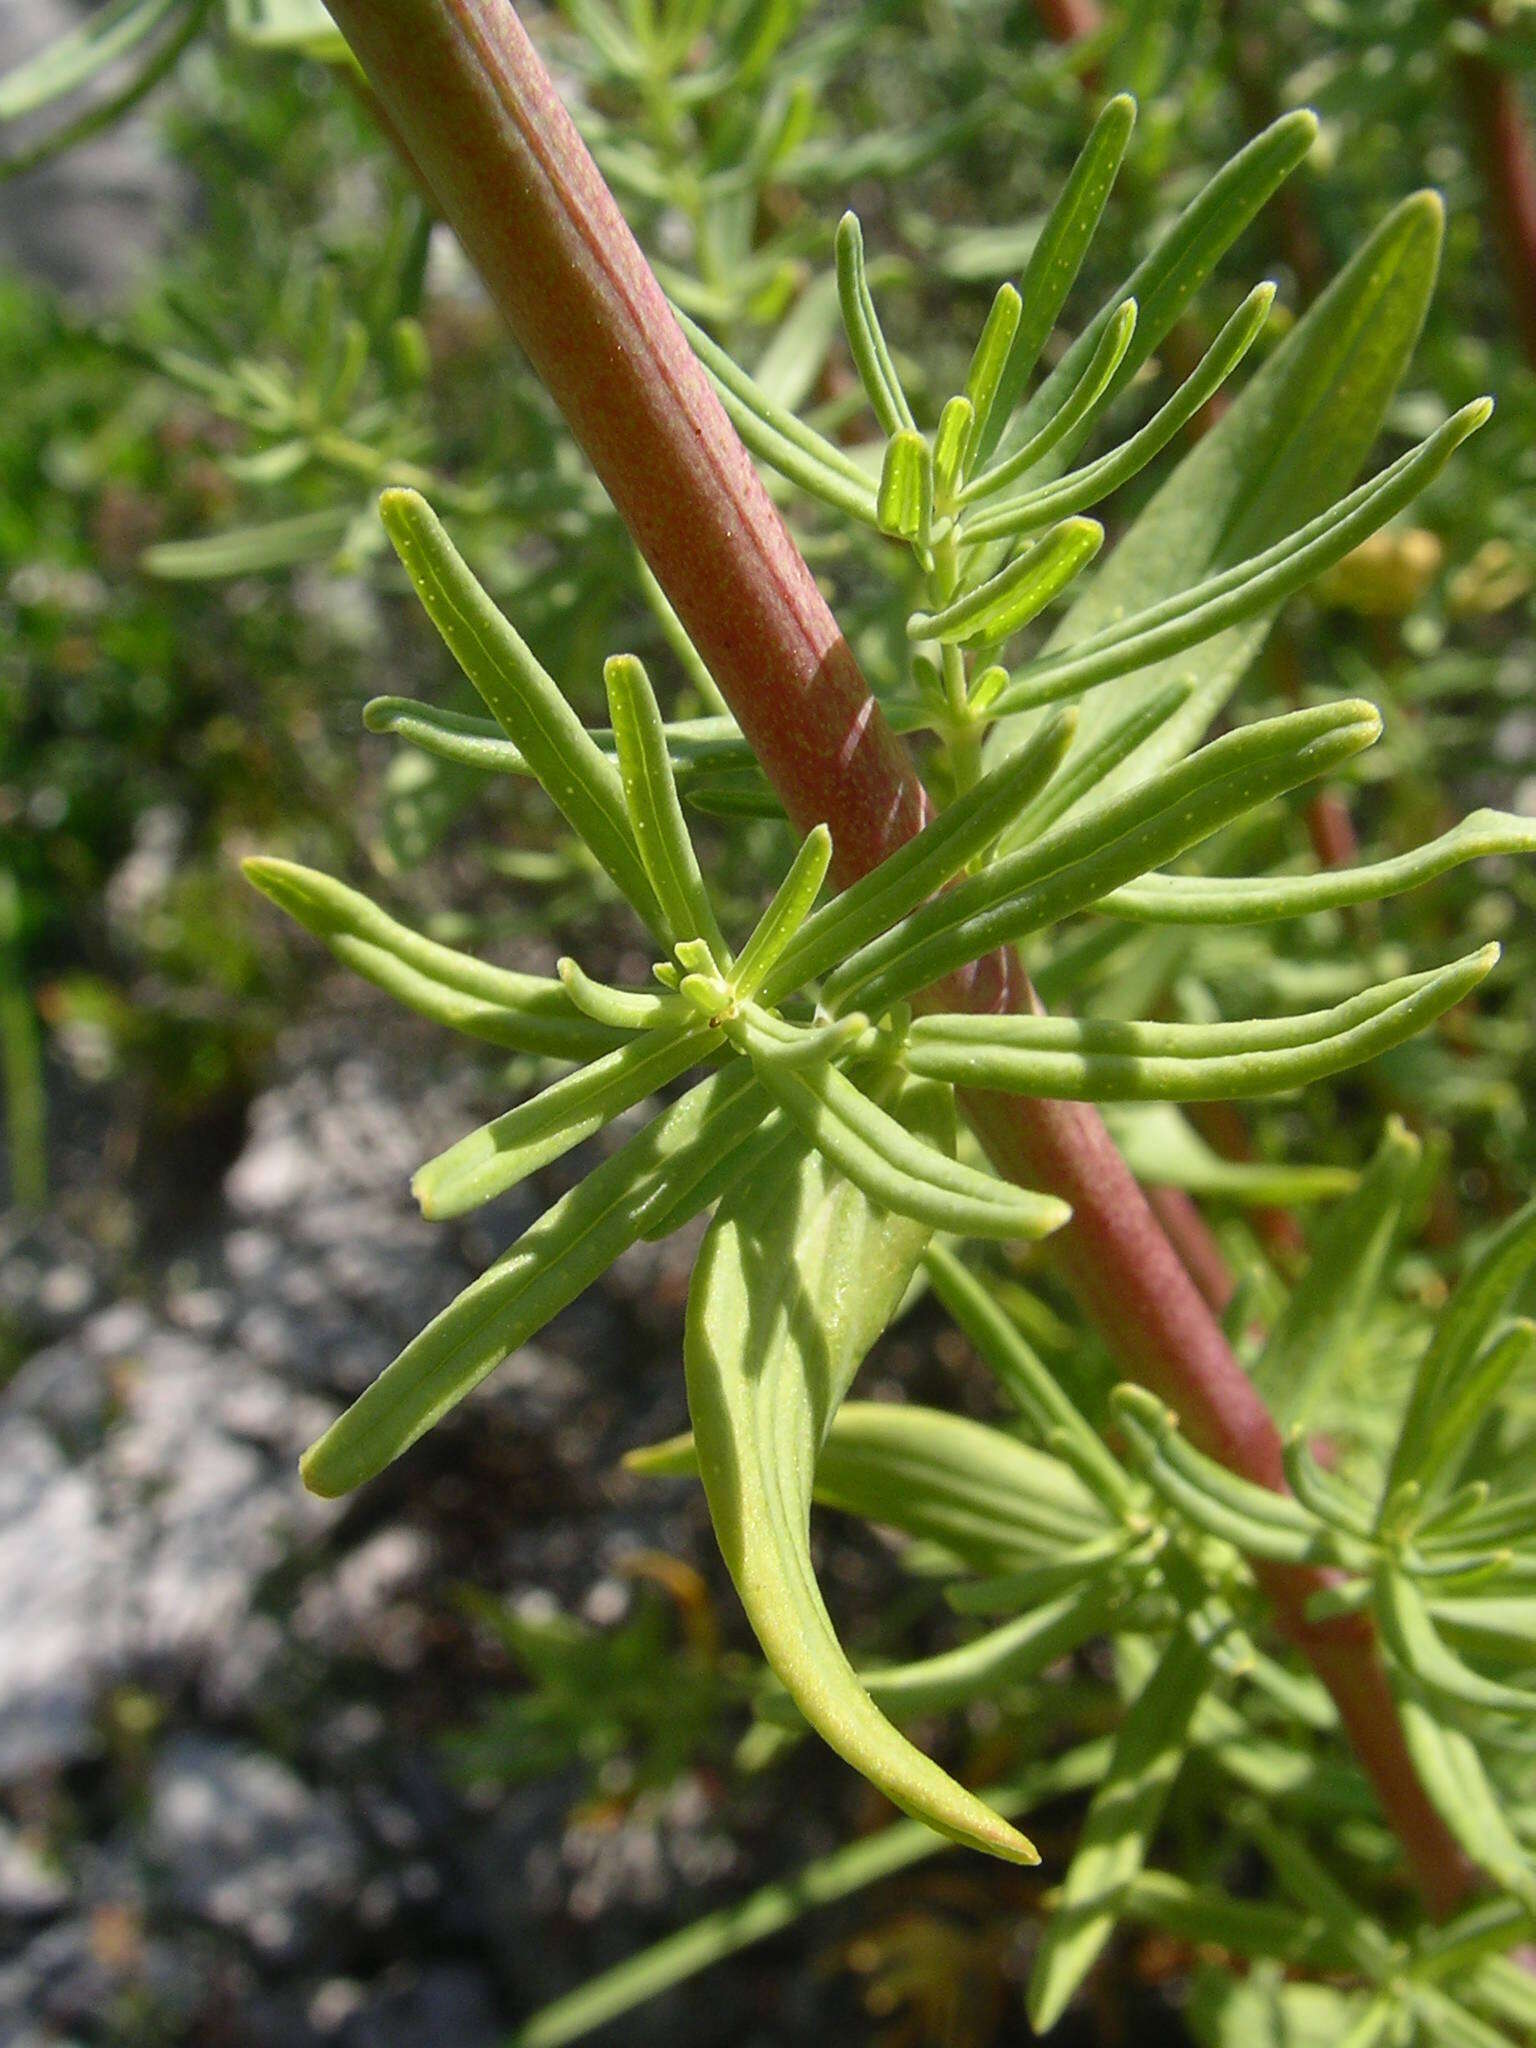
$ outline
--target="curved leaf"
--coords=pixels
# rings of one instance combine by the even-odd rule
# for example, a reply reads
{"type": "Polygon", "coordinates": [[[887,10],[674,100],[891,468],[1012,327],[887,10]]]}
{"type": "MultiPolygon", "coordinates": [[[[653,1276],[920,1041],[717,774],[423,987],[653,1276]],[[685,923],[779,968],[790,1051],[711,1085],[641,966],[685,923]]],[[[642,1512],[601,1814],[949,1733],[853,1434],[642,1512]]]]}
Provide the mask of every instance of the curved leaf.
{"type": "Polygon", "coordinates": [[[791,1155],[777,1172],[746,1178],[725,1198],[704,1241],[690,1293],[685,1349],[689,1403],[700,1470],[721,1550],[768,1661],[813,1728],[899,1805],[952,1838],[1021,1864],[1039,1860],[1029,1841],[901,1736],[873,1704],[843,1653],[810,1566],[809,1520],[815,1462],[835,1413],[866,1351],[900,1303],[928,1235],[925,1227],[883,1212],[808,1146],[791,1155]]]}

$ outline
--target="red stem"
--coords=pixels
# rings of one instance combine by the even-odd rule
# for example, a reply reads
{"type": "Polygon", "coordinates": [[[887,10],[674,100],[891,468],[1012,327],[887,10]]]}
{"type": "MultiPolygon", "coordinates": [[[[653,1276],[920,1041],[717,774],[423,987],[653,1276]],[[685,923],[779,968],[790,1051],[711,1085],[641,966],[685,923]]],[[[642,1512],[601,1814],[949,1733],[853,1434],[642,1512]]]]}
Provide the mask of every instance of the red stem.
{"type": "MultiPolygon", "coordinates": [[[[539,374],[549,388],[720,686],[796,827],[831,826],[837,879],[846,885],[923,827],[929,806],[912,760],[883,715],[508,0],[327,0],[394,126],[539,374]]],[[[1066,1198],[1075,1215],[1051,1243],[1067,1279],[1128,1373],[1170,1401],[1192,1439],[1235,1471],[1272,1488],[1284,1487],[1278,1431],[1092,1106],[986,1094],[963,1097],[966,1112],[1000,1171],[1066,1198]]],[[[1257,1567],[1282,1625],[1324,1678],[1433,1910],[1446,1911],[1469,1890],[1473,1872],[1417,1783],[1368,1620],[1308,1627],[1300,1609],[1322,1574],[1257,1567]]],[[[1026,1008],[1034,995],[1007,953],[941,992],[947,1007],[1026,1008]]]]}
{"type": "MultiPolygon", "coordinates": [[[[1493,237],[1503,269],[1510,305],[1527,360],[1536,367],[1536,155],[1514,74],[1481,51],[1468,51],[1458,61],[1469,146],[1483,184],[1493,237]]],[[[1482,21],[1489,38],[1499,33],[1483,9],[1473,9],[1473,18],[1482,21]]]]}

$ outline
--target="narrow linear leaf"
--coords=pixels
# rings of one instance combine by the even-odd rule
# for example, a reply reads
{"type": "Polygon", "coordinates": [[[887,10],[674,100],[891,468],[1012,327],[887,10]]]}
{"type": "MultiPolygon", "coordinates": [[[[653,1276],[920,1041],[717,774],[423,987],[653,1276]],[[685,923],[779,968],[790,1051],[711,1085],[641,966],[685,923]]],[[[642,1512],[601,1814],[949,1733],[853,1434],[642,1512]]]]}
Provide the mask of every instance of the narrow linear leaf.
{"type": "Polygon", "coordinates": [[[885,341],[868,283],[861,227],[855,214],[848,212],[840,220],[834,241],[839,301],[850,350],[871,406],[888,437],[914,427],[915,422],[885,341]]]}
{"type": "Polygon", "coordinates": [[[994,1238],[1038,1238],[1049,1234],[1068,1220],[1070,1209],[1055,1197],[1026,1190],[968,1166],[913,1135],[834,1067],[803,1072],[764,1061],[755,1063],[763,1088],[791,1114],[812,1144],[874,1202],[933,1229],[994,1238]]]}
{"type": "Polygon", "coordinates": [[[330,508],[265,523],[259,526],[225,530],[185,540],[154,543],[139,556],[140,565],[147,574],[164,581],[202,581],[268,573],[332,555],[352,526],[354,514],[350,508],[330,508]]]}
{"type": "Polygon", "coordinates": [[[1146,1390],[1124,1385],[1117,1388],[1111,1400],[1137,1466],[1162,1498],[1196,1525],[1254,1555],[1296,1564],[1332,1555],[1330,1530],[1296,1501],[1240,1477],[1191,1446],[1178,1427],[1176,1416],[1146,1390]]]}
{"type": "Polygon", "coordinates": [[[965,379],[963,397],[969,411],[966,434],[954,465],[944,465],[950,483],[963,474],[970,449],[988,446],[988,432],[992,412],[1019,327],[1023,303],[1020,293],[1010,284],[1004,283],[997,291],[979,337],[965,379]]]}
{"type": "Polygon", "coordinates": [[[790,868],[748,940],[732,972],[732,983],[742,1000],[754,996],[807,920],[825,879],[833,851],[830,832],[824,824],[812,828],[799,847],[790,868]]]}
{"type": "Polygon", "coordinates": [[[704,938],[723,967],[730,957],[713,911],[683,815],[667,750],[666,732],[657,701],[642,664],[632,655],[611,656],[604,666],[604,678],[613,726],[620,778],[634,841],[673,940],[704,938]]]}
{"type": "Polygon", "coordinates": [[[1186,1750],[1190,1721],[1213,1676],[1208,1650],[1187,1625],[1172,1636],[1157,1666],[1127,1714],[1116,1737],[1110,1763],[1090,1808],[1031,1972],[1026,1997],[1029,2020],[1036,2033],[1045,2033],[1056,2023],[1109,1938],[1118,1914],[1117,1893],[1141,1871],[1186,1750]]]}
{"type": "Polygon", "coordinates": [[[542,1090],[537,1096],[472,1132],[422,1166],[412,1180],[412,1190],[425,1216],[435,1221],[454,1217],[495,1198],[579,1143],[713,1053],[722,1042],[720,1034],[698,1029],[663,1034],[650,1033],[542,1090]]]}
{"type": "Polygon", "coordinates": [[[763,1102],[744,1063],[734,1063],[674,1103],[549,1210],[489,1269],[440,1314],[309,1449],[300,1464],[305,1484],[315,1493],[334,1498],[375,1476],[608,1267],[662,1209],[680,1204],[688,1189],[716,1169],[722,1156],[747,1141],[762,1120],[763,1102]]]}
{"type": "Polygon", "coordinates": [[[185,0],[110,0],[77,28],[57,37],[0,79],[0,122],[22,119],[85,87],[109,67],[133,51],[181,8],[185,0]]]}
{"type": "Polygon", "coordinates": [[[320,873],[283,860],[263,857],[245,860],[242,870],[255,887],[326,945],[339,960],[419,1013],[467,1034],[515,1050],[557,1058],[583,1059],[608,1051],[616,1043],[616,1032],[581,1014],[559,982],[494,967],[425,938],[390,917],[360,893],[320,873]]]}
{"type": "MultiPolygon", "coordinates": [[[[1076,1587],[955,1649],[903,1665],[859,1672],[861,1682],[881,1711],[894,1718],[937,1713],[1002,1694],[1031,1678],[1108,1628],[1123,1625],[1124,1593],[1109,1576],[1086,1576],[1076,1587]]],[[[785,1710],[772,1697],[759,1703],[765,1719],[783,1719],[785,1710]]]]}
{"type": "Polygon", "coordinates": [[[1536,1911],[1536,1869],[1507,1818],[1503,1801],[1488,1778],[1475,1743],[1462,1730],[1444,1720],[1418,1695],[1406,1692],[1399,1701],[1407,1747],[1427,1793],[1459,1844],[1497,1883],[1536,1911]]]}
{"type": "Polygon", "coordinates": [[[1113,773],[1114,769],[1183,705],[1189,694],[1188,685],[1172,683],[1154,691],[1103,734],[1092,754],[1077,750],[1059,774],[1027,806],[999,842],[999,852],[1006,854],[1040,836],[1052,825],[1075,809],[1113,773]]]}
{"type": "Polygon", "coordinates": [[[1327,512],[1259,554],[1054,655],[1050,655],[1018,674],[996,701],[1000,714],[1041,706],[1162,662],[1235,627],[1265,615],[1347,554],[1412,500],[1443,468],[1462,441],[1487,422],[1492,402],[1479,399],[1461,410],[1422,443],[1327,512]]]}
{"type": "Polygon", "coordinates": [[[903,1061],[913,1074],[966,1086],[1063,1099],[1192,1101],[1230,1099],[1296,1088],[1364,1062],[1417,1034],[1469,994],[1497,962],[1498,947],[1488,946],[1440,969],[1378,986],[1327,1011],[1220,1025],[1142,1024],[1068,1018],[928,1016],[913,1023],[903,1061]]]}
{"type": "Polygon", "coordinates": [[[1112,98],[1100,113],[1030,255],[1019,288],[1020,312],[1006,357],[989,400],[988,415],[974,442],[977,459],[985,459],[996,445],[1027,386],[1056,323],[1102,215],[1136,120],[1135,101],[1123,94],[1112,98]]]}
{"type": "Polygon", "coordinates": [[[1254,1205],[1301,1207],[1337,1199],[1356,1187],[1359,1176],[1349,1169],[1333,1166],[1294,1165],[1284,1161],[1229,1160],[1214,1152],[1175,1106],[1167,1104],[1129,1105],[1106,1105],[1106,1116],[1118,1145],[1137,1177],[1151,1185],[1174,1186],[1205,1197],[1254,1205]]]}
{"type": "Polygon", "coordinates": [[[995,647],[1035,617],[1080,574],[1102,546],[1103,530],[1095,520],[1075,518],[1065,521],[987,582],[936,613],[914,613],[907,623],[908,638],[974,647],[995,647]]]}
{"type": "MultiPolygon", "coordinates": [[[[1216,423],[1170,474],[1054,633],[1048,652],[1053,661],[1173,592],[1185,592],[1318,517],[1357,475],[1414,346],[1433,284],[1441,234],[1441,212],[1433,195],[1420,194],[1389,215],[1216,423]]],[[[1187,706],[1120,767],[1112,787],[1122,787],[1187,750],[1211,724],[1263,640],[1269,623],[1261,614],[1177,655],[1137,681],[1099,692],[1079,736],[1079,749],[1088,753],[1142,692],[1175,679],[1193,685],[1187,706]]],[[[1166,279],[1178,281],[1185,256],[1195,253],[1194,281],[1224,245],[1222,228],[1246,219],[1303,155],[1316,128],[1311,116],[1298,114],[1258,138],[1195,204],[1168,241],[1150,260],[1166,279]]],[[[1142,308],[1135,339],[1119,374],[1122,380],[1166,329],[1161,284],[1138,273],[1128,284],[1142,308]]],[[[1029,729],[1028,719],[999,724],[989,742],[992,752],[1008,751],[1029,729]]]]}
{"type": "Polygon", "coordinates": [[[961,507],[990,498],[1040,464],[1059,443],[1086,432],[1097,416],[1130,347],[1139,314],[1135,299],[1127,299],[1105,326],[1076,383],[1066,393],[1058,409],[1012,454],[976,475],[959,496],[961,507]]]}
{"type": "Polygon", "coordinates": [[[1360,903],[1377,902],[1430,881],[1464,863],[1493,856],[1536,853],[1536,819],[1479,808],[1443,835],[1407,853],[1367,865],[1296,876],[1224,877],[1151,875],[1101,900],[1100,912],[1145,923],[1204,924],[1248,924],[1301,916],[1360,903]]]}
{"type": "Polygon", "coordinates": [[[1082,1469],[1101,1498],[1115,1508],[1126,1506],[1132,1490],[1124,1471],[1051,1372],[1047,1369],[992,1292],[948,1249],[935,1243],[925,1253],[924,1264],[938,1296],[999,1381],[1004,1390],[1043,1440],[1058,1430],[1073,1438],[1079,1449],[1082,1469]]]}
{"type": "Polygon", "coordinates": [[[619,771],[590,738],[569,703],[468,569],[426,501],[416,492],[395,488],[382,493],[379,510],[391,541],[428,614],[456,661],[531,767],[546,792],[630,902],[653,929],[665,931],[665,921],[631,833],[619,771]]]}
{"type": "MultiPolygon", "coordinates": [[[[493,721],[442,709],[417,700],[385,696],[370,700],[363,710],[364,725],[371,732],[398,737],[428,753],[490,772],[526,777],[534,772],[526,758],[493,721]]],[[[665,727],[668,756],[681,784],[705,769],[738,769],[752,764],[754,756],[732,717],[708,716],[668,722],[665,727]]],[[[603,754],[616,759],[616,744],[611,729],[596,729],[588,735],[603,754]]]]}
{"type": "MultiPolygon", "coordinates": [[[[924,1405],[845,1401],[837,1412],[816,1465],[813,1496],[818,1503],[938,1546],[978,1571],[995,1572],[1003,1565],[1033,1570],[1044,1558],[1056,1563],[1065,1553],[1096,1559],[1107,1544],[1124,1547],[1127,1532],[1111,1523],[1103,1505],[1066,1464],[998,1429],[924,1405]]],[[[630,1468],[655,1476],[685,1476],[699,1471],[693,1439],[686,1435],[629,1455],[630,1468]]]]}
{"type": "Polygon", "coordinates": [[[876,868],[809,917],[763,984],[764,1001],[775,1002],[843,961],[934,894],[987,849],[1049,780],[1069,748],[1077,720],[1070,711],[1041,726],[1031,743],[1004,762],[876,868]]]}
{"type": "Polygon", "coordinates": [[[1434,1696],[1467,1705],[1528,1717],[1536,1706],[1536,1694],[1477,1673],[1446,1644],[1436,1628],[1421,1593],[1405,1573],[1388,1568],[1377,1574],[1375,1609],[1385,1643],[1402,1667],[1434,1696]]]}
{"type": "Polygon", "coordinates": [[[1534,1200],[1498,1229],[1462,1277],[1447,1306],[1440,1312],[1431,1341],[1417,1369],[1388,1473],[1386,1494],[1415,1477],[1424,1461],[1438,1413],[1476,1359],[1517,1286],[1536,1261],[1536,1204],[1534,1200]]]}
{"type": "MultiPolygon", "coordinates": [[[[1169,231],[1081,333],[1026,406],[1003,445],[1025,440],[1060,402],[1061,394],[1073,385],[1118,305],[1132,295],[1140,308],[1134,343],[1118,372],[1117,385],[1122,389],[1158,346],[1225,253],[1278,188],[1308,154],[1317,133],[1317,118],[1307,110],[1297,110],[1276,121],[1233,157],[1188,206],[1169,231]]],[[[994,426],[1003,408],[994,410],[994,426]]]]}
{"type": "Polygon", "coordinates": [[[999,504],[965,522],[964,535],[967,544],[979,544],[1032,531],[1058,517],[1092,505],[1130,481],[1196,416],[1241,362],[1267,323],[1276,288],[1267,282],[1256,287],[1220,331],[1193,371],[1141,429],[1096,461],[1045,486],[999,504]]]}
{"type": "Polygon", "coordinates": [[[691,345],[710,375],[734,425],[751,451],[787,478],[821,500],[872,527],[876,525],[876,491],[871,477],[842,450],[809,428],[765,393],[684,312],[676,312],[691,345]]]}
{"type": "Polygon", "coordinates": [[[1229,820],[1290,789],[1336,768],[1379,736],[1380,717],[1368,703],[1346,701],[1254,724],[1220,737],[1183,762],[1054,830],[924,906],[856,954],[826,983],[827,998],[845,1006],[853,1000],[872,1014],[994,949],[1083,908],[1133,876],[1164,864],[1229,820]]]}

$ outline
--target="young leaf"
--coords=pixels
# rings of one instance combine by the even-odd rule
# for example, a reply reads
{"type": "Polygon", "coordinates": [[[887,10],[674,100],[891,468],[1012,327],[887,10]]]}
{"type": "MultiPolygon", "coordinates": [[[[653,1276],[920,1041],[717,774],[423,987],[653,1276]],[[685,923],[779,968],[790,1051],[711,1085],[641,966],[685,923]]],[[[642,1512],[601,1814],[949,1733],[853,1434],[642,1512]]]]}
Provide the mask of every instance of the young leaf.
{"type": "Polygon", "coordinates": [[[1054,2026],[1111,1934],[1117,1915],[1116,1892],[1140,1872],[1185,1753],[1190,1719],[1212,1680],[1209,1652],[1189,1625],[1177,1629],[1154,1671],[1127,1714],[1116,1737],[1109,1767],[1093,1800],[1032,1969],[1026,1995],[1029,2022],[1037,2034],[1054,2026]]]}
{"type": "Polygon", "coordinates": [[[818,825],[803,839],[790,868],[735,963],[731,978],[739,999],[753,998],[805,923],[827,874],[832,852],[831,836],[825,825],[818,825]]]}
{"type": "Polygon", "coordinates": [[[1499,955],[1492,945],[1440,969],[1380,985],[1327,1011],[1217,1025],[1134,1023],[1097,1019],[939,1015],[917,1019],[909,1032],[902,1058],[909,1072],[965,1086],[1076,1100],[1217,1100],[1295,1088],[1363,1062],[1416,1034],[1457,1003],[1491,970],[1499,955]]]}
{"type": "Polygon", "coordinates": [[[1056,201],[1026,265],[1018,295],[1020,305],[1008,351],[988,395],[987,414],[974,438],[975,460],[986,460],[1007,426],[1048,341],[1098,225],[1137,117],[1134,100],[1123,94],[1113,97],[1100,113],[1069,178],[1056,201]]]}
{"type": "Polygon", "coordinates": [[[916,424],[888,350],[868,285],[861,228],[856,216],[851,211],[843,215],[834,237],[839,301],[851,353],[869,402],[887,436],[893,436],[916,424]]]}
{"type": "Polygon", "coordinates": [[[734,1062],[665,1110],[546,1213],[495,1263],[427,1326],[305,1454],[300,1467],[309,1489],[331,1498],[376,1475],[597,1277],[640,1235],[660,1210],[681,1204],[688,1190],[716,1170],[723,1155],[749,1143],[762,1121],[764,1104],[745,1062],[734,1062]]]}
{"type": "Polygon", "coordinates": [[[1076,518],[1065,521],[985,583],[934,614],[917,612],[907,621],[908,638],[976,648],[996,646],[1036,616],[1090,563],[1103,541],[1103,530],[1095,520],[1076,518]]]}
{"type": "Polygon", "coordinates": [[[432,622],[471,683],[532,768],[542,786],[623,893],[653,928],[664,932],[666,924],[633,838],[619,771],[589,737],[568,702],[468,569],[426,501],[413,491],[396,488],[383,493],[379,507],[385,528],[432,622]]]}
{"type": "Polygon", "coordinates": [[[593,1134],[711,1054],[722,1042],[720,1034],[700,1028],[647,1034],[551,1085],[527,1102],[470,1133],[420,1168],[412,1180],[412,1190],[425,1216],[435,1221],[455,1217],[496,1197],[593,1134]]]}
{"type": "MultiPolygon", "coordinates": [[[[1056,658],[1174,591],[1184,591],[1318,516],[1357,473],[1414,345],[1436,270],[1441,225],[1438,201],[1421,194],[1388,217],[1211,430],[1173,471],[1055,633],[1049,652],[1056,658]]],[[[1262,617],[1230,624],[1198,657],[1100,693],[1078,741],[1086,753],[1144,692],[1175,676],[1194,685],[1188,705],[1120,768],[1111,787],[1122,787],[1189,748],[1225,701],[1268,629],[1262,617]]],[[[1304,153],[1316,128],[1312,116],[1296,115],[1277,125],[1245,150],[1210,191],[1190,209],[1186,247],[1200,277],[1223,240],[1221,223],[1241,224],[1304,153]],[[1210,201],[1204,227],[1193,221],[1210,201]]],[[[1128,283],[1141,308],[1136,338],[1120,376],[1166,331],[1160,285],[1139,273],[1128,283]]],[[[998,726],[989,745],[1005,752],[1028,730],[1027,724],[998,726]]],[[[1179,277],[1180,260],[1161,266],[1166,276],[1179,277]]],[[[1182,223],[1169,246],[1185,238],[1182,223]]]]}
{"type": "Polygon", "coordinates": [[[604,680],[612,719],[620,779],[636,846],[673,940],[704,938],[723,967],[730,958],[713,911],[682,812],[668,754],[666,732],[655,696],[642,664],[634,656],[613,656],[604,664],[604,680]]]}
{"type": "Polygon", "coordinates": [[[242,870],[254,886],[327,946],[337,958],[418,1013],[464,1033],[518,1051],[565,1059],[587,1059],[607,1051],[616,1044],[616,1031],[582,1014],[559,982],[494,967],[416,934],[390,917],[357,891],[320,873],[280,859],[261,857],[245,860],[242,870]]]}
{"type": "Polygon", "coordinates": [[[1031,1843],[901,1736],[868,1698],[841,1649],[810,1568],[809,1523],[813,1469],[828,1428],[862,1358],[899,1304],[928,1232],[878,1210],[831,1165],[806,1148],[777,1173],[740,1181],[721,1205],[700,1252],[690,1293],[685,1346],[688,1393],[701,1474],[721,1551],[768,1661],[813,1727],[893,1800],[946,1835],[1019,1863],[1038,1860],[1031,1843]]]}
{"type": "Polygon", "coordinates": [[[1104,328],[1076,383],[1065,395],[1059,407],[1041,427],[1005,459],[982,471],[960,494],[961,506],[988,499],[1040,464],[1054,447],[1090,425],[1131,345],[1139,312],[1134,299],[1127,299],[1104,328]]]}
{"type": "Polygon", "coordinates": [[[962,476],[970,450],[987,445],[988,427],[1004,369],[1008,361],[1020,323],[1022,301],[1020,293],[1007,282],[998,289],[977,342],[965,380],[963,398],[968,409],[967,432],[954,465],[945,465],[950,483],[962,476]]]}
{"type": "Polygon", "coordinates": [[[876,517],[881,532],[918,545],[927,545],[932,518],[934,497],[934,462],[927,438],[913,430],[902,430],[887,441],[876,502],[876,517]]]}
{"type": "Polygon", "coordinates": [[[978,544],[1033,531],[1057,518],[1094,504],[1129,481],[1179,433],[1220,388],[1242,360],[1266,325],[1274,295],[1274,285],[1264,282],[1253,290],[1219,333],[1193,371],[1145,425],[1110,452],[1082,468],[965,521],[966,544],[978,544]]]}

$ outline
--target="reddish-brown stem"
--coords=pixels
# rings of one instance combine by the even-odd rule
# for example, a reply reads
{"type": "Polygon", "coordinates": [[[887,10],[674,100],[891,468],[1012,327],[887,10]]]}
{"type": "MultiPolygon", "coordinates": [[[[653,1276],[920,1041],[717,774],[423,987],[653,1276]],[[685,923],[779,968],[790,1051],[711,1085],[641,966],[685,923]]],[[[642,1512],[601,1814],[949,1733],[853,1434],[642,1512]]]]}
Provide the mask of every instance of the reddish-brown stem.
{"type": "MultiPolygon", "coordinates": [[[[841,883],[863,874],[925,823],[928,804],[910,755],[889,728],[808,569],[785,529],[508,0],[327,0],[388,115],[539,374],[545,380],[724,693],[795,825],[829,824],[841,883]]],[[[1128,1373],[1169,1400],[1193,1440],[1233,1469],[1270,1488],[1284,1485],[1278,1431],[1093,1108],[988,1094],[967,1097],[964,1107],[1000,1171],[1065,1197],[1075,1214],[1053,1243],[1065,1275],[1128,1373]]],[[[1319,1573],[1266,1571],[1279,1619],[1324,1677],[1431,1906],[1446,1909],[1467,1890],[1472,1873],[1415,1779],[1368,1622],[1309,1628],[1300,1610],[1319,1573]]],[[[1029,1005],[1033,993],[1007,954],[941,992],[945,1004],[990,1009],[1029,1005]]]]}
{"type": "MultiPolygon", "coordinates": [[[[1467,51],[1457,60],[1469,147],[1483,184],[1488,214],[1513,316],[1528,361],[1536,367],[1536,153],[1513,72],[1482,51],[1467,51]]],[[[1483,9],[1473,9],[1473,17],[1483,21],[1488,36],[1498,34],[1483,9]]]]}

